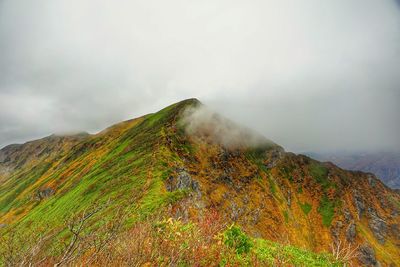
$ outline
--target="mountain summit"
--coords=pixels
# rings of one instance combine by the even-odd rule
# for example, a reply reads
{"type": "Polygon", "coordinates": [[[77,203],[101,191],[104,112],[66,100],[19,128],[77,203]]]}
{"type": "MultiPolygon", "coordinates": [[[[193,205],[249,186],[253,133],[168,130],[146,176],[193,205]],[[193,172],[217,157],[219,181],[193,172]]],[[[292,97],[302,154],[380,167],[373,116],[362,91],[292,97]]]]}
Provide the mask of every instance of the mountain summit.
{"type": "MultiPolygon", "coordinates": [[[[120,123],[94,135],[54,136],[18,145],[11,145],[0,150],[0,225],[4,232],[13,229],[25,229],[32,225],[57,230],[69,214],[84,212],[94,205],[107,207],[97,215],[95,225],[110,218],[120,209],[129,211],[124,223],[126,227],[148,216],[160,213],[187,222],[196,222],[208,214],[216,212],[226,223],[236,225],[252,238],[260,238],[287,244],[318,253],[330,252],[332,245],[343,244],[357,251],[357,257],[351,260],[357,264],[374,266],[400,263],[400,197],[371,174],[343,170],[330,163],[322,163],[305,156],[286,152],[282,147],[254,132],[238,125],[211,111],[196,99],[189,99],[169,106],[156,113],[120,123]]],[[[298,265],[292,255],[287,262],[298,265]]]]}

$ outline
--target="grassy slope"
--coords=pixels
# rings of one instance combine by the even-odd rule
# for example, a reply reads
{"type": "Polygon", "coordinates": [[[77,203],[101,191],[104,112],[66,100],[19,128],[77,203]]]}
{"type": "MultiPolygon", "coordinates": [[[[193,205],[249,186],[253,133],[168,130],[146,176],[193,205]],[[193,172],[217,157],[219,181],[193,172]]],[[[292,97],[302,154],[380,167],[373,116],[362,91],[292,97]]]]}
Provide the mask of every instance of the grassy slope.
{"type": "Polygon", "coordinates": [[[167,193],[164,189],[163,179],[168,171],[159,159],[163,156],[161,152],[162,129],[164,121],[168,120],[173,106],[157,113],[118,125],[99,134],[86,139],[74,147],[60,159],[54,162],[46,162],[40,163],[25,171],[15,172],[0,188],[0,203],[1,219],[2,223],[15,222],[30,222],[53,223],[61,222],[63,218],[71,213],[80,211],[95,203],[101,203],[111,200],[112,205],[133,207],[139,204],[140,213],[150,212],[173,197],[173,193],[167,193]],[[42,188],[52,188],[56,195],[40,201],[35,198],[35,194],[42,188]],[[131,204],[133,197],[135,202],[131,204]]]}
{"type": "MultiPolygon", "coordinates": [[[[271,170],[266,170],[262,164],[261,154],[256,151],[248,156],[243,155],[229,163],[231,168],[236,168],[238,176],[233,178],[239,185],[244,177],[250,177],[250,183],[243,182],[243,187],[247,189],[235,194],[226,202],[223,197],[233,190],[227,186],[212,182],[224,169],[210,165],[217,162],[218,147],[194,142],[187,139],[176,125],[177,116],[188,105],[193,105],[197,101],[191,100],[173,105],[153,114],[119,124],[93,136],[89,136],[68,150],[56,160],[38,162],[28,168],[16,172],[0,186],[0,223],[17,224],[22,228],[33,223],[57,227],[62,224],[64,218],[91,206],[109,202],[109,206],[100,216],[99,221],[105,220],[118,208],[123,207],[133,213],[129,220],[134,221],[184,197],[186,192],[166,192],[164,181],[174,169],[185,162],[193,177],[199,181],[206,196],[208,205],[216,206],[229,217],[232,202],[241,204],[245,191],[251,192],[250,202],[247,207],[254,210],[266,205],[260,219],[261,223],[245,228],[248,232],[262,233],[262,236],[278,240],[273,234],[284,233],[289,236],[291,242],[300,246],[315,250],[331,241],[329,237],[329,227],[332,223],[334,215],[338,213],[339,204],[335,195],[337,185],[327,178],[327,168],[315,162],[301,165],[290,160],[271,170]],[[52,188],[55,192],[54,196],[41,200],[35,199],[35,193],[44,188],[52,188]],[[288,206],[286,199],[288,188],[292,193],[292,205],[288,206]]],[[[277,244],[259,239],[256,243],[260,254],[268,258],[277,244]]],[[[320,256],[289,246],[287,248],[293,261],[304,257],[312,259],[320,256]]],[[[245,225],[250,216],[243,214],[241,222],[245,225]]]]}

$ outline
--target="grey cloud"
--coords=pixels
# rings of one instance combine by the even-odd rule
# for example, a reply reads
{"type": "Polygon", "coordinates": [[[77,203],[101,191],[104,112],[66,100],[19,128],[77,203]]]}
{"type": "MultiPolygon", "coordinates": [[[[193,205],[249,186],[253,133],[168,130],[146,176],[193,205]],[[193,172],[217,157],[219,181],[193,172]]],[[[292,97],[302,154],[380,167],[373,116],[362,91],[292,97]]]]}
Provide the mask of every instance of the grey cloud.
{"type": "Polygon", "coordinates": [[[337,0],[323,3],[319,0],[283,1],[183,1],[175,0],[167,1],[45,0],[40,3],[24,0],[2,0],[0,4],[0,147],[13,142],[20,142],[57,132],[84,131],[96,132],[116,122],[151,112],[171,103],[185,98],[196,97],[228,117],[256,130],[290,150],[299,151],[400,149],[400,26],[400,14],[399,1],[389,0],[337,0]]]}

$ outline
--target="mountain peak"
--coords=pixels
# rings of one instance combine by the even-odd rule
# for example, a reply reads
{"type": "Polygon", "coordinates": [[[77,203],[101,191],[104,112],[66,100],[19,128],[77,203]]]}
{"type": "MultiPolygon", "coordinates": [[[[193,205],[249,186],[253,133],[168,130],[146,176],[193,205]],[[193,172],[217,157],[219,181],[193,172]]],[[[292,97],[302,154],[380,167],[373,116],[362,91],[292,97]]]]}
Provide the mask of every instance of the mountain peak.
{"type": "Polygon", "coordinates": [[[202,105],[202,102],[200,101],[196,98],[190,98],[177,102],[177,104],[181,104],[187,106],[195,106],[202,105]]]}
{"type": "Polygon", "coordinates": [[[195,98],[189,98],[175,103],[161,110],[173,109],[176,111],[183,111],[187,109],[194,109],[205,105],[197,99],[195,98]]]}

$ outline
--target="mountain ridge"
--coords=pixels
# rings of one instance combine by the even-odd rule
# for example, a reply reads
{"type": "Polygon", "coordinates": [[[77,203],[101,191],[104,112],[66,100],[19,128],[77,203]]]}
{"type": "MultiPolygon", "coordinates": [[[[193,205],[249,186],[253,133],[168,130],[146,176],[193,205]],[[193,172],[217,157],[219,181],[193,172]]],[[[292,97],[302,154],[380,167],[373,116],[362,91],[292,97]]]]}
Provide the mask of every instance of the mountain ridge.
{"type": "Polygon", "coordinates": [[[212,210],[216,210],[224,220],[241,226],[250,236],[285,242],[317,252],[329,251],[331,244],[341,241],[360,248],[359,263],[373,266],[379,261],[383,264],[395,264],[399,258],[399,209],[400,197],[371,174],[345,171],[329,163],[321,163],[306,156],[285,152],[282,147],[266,139],[254,143],[251,133],[211,113],[204,113],[201,102],[196,99],[189,99],[174,104],[154,113],[113,125],[97,134],[78,139],[57,141],[58,146],[50,142],[49,147],[53,150],[44,157],[15,159],[16,164],[6,178],[0,179],[0,224],[22,227],[32,224],[50,224],[54,227],[59,227],[64,217],[69,213],[82,211],[94,203],[112,203],[102,215],[104,221],[117,209],[123,207],[136,214],[127,221],[135,221],[160,210],[185,221],[194,221],[212,210]],[[195,131],[187,130],[188,117],[190,122],[197,121],[195,131]],[[233,143],[244,136],[251,141],[245,142],[233,143]],[[194,116],[186,112],[202,111],[194,116]]]}

